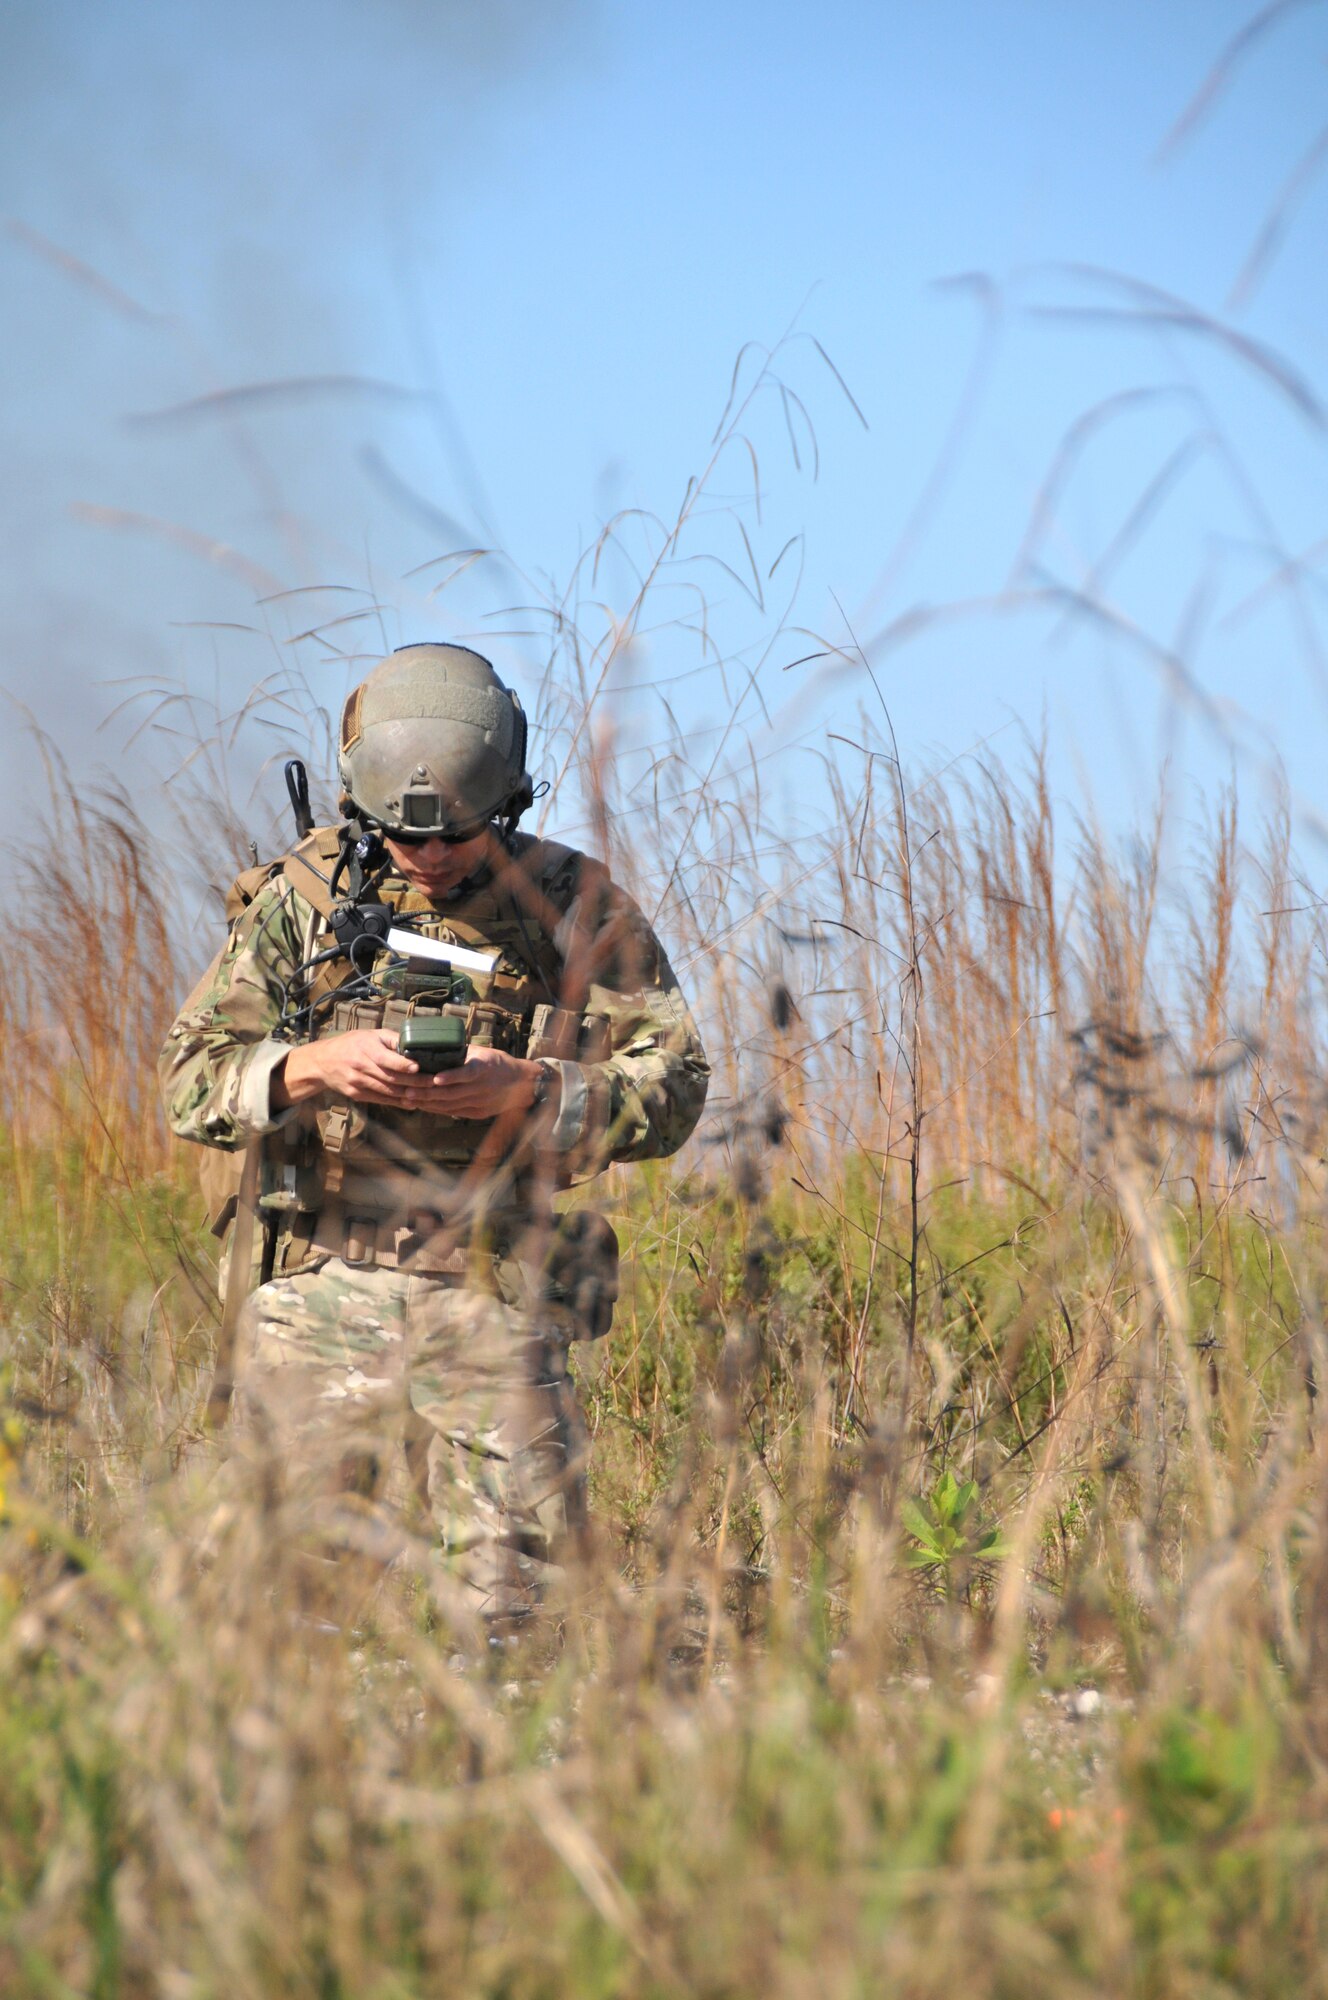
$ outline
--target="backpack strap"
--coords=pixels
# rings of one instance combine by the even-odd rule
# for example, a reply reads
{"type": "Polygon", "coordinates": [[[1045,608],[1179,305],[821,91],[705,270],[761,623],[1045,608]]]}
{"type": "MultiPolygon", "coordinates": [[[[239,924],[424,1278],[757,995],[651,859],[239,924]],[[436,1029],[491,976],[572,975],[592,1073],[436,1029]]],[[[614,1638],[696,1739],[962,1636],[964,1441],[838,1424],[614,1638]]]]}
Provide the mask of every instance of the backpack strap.
{"type": "Polygon", "coordinates": [[[273,867],[272,873],[283,872],[291,887],[326,920],[330,920],[334,903],[331,893],[331,882],[334,868],[340,853],[342,829],[336,826],[315,829],[273,867]]]}
{"type": "Polygon", "coordinates": [[[228,927],[232,927],[268,883],[284,864],[284,858],[270,863],[258,864],[243,871],[236,877],[224,896],[224,912],[228,927]]]}
{"type": "Polygon", "coordinates": [[[291,886],[325,918],[330,918],[333,902],[330,891],[332,873],[339,855],[341,830],[335,826],[315,829],[287,854],[244,870],[235,879],[223,899],[227,925],[233,925],[267,885],[283,873],[291,886]]]}

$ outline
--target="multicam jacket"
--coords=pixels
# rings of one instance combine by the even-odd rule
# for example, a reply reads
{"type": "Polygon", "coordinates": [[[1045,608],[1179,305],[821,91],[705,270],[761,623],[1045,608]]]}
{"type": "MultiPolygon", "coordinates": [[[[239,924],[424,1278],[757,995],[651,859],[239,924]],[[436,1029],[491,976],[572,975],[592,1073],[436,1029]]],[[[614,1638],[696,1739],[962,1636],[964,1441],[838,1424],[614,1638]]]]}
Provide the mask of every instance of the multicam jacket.
{"type": "MultiPolygon", "coordinates": [[[[562,1077],[561,1107],[544,1143],[563,1185],[612,1163],[670,1155],[690,1135],[704,1103],[709,1072],[699,1036],[663,949],[633,900],[613,884],[602,864],[559,844],[516,835],[503,864],[440,905],[389,873],[370,896],[428,936],[499,953],[492,977],[476,980],[480,998],[499,1003],[516,1022],[514,1047],[528,1046],[529,1023],[550,1018],[574,1030],[553,1059],[562,1077]]],[[[392,1207],[394,1187],[405,1196],[495,1165],[488,1123],[340,1103],[328,1094],[313,1107],[273,1109],[272,1073],[309,1026],[297,1003],[314,1004],[314,1033],[366,1024],[364,1013],[336,994],[352,970],[343,958],[302,977],[299,969],[330,946],[327,883],[338,848],[335,829],[321,829],[279,863],[240,879],[229,938],[176,1018],[161,1057],[160,1076],[169,1122],[178,1135],[231,1153],[262,1136],[266,1203],[300,1210],[315,1211],[330,1198],[377,1197],[375,1205],[392,1207]]]]}

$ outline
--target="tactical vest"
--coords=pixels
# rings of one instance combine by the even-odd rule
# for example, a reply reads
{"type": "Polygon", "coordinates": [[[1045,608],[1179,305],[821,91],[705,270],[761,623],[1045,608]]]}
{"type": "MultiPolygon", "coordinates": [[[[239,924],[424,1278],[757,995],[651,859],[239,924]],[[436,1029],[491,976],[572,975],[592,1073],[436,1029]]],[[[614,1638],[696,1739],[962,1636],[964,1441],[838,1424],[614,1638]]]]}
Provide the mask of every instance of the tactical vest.
{"type": "MultiPolygon", "coordinates": [[[[491,1123],[323,1099],[265,1138],[260,1200],[265,1241],[259,1278],[298,1267],[315,1254],[337,1254],[353,1264],[405,1263],[408,1248],[416,1269],[450,1268],[480,1228],[501,1252],[505,1232],[527,1198],[521,1160],[494,1155],[491,1123]]],[[[563,960],[544,922],[494,878],[463,899],[464,916],[436,908],[421,892],[397,881],[369,891],[360,902],[383,905],[432,938],[498,954],[491,975],[474,974],[474,998],[462,1002],[440,997],[427,978],[367,997],[337,998],[356,972],[344,956],[317,967],[302,998],[313,1008],[314,1037],[368,1027],[397,1027],[414,1013],[442,1012],[463,1017],[468,1039],[528,1056],[597,1062],[612,1052],[607,1018],[580,1014],[558,1005],[563,960]]],[[[340,850],[336,828],[316,829],[287,856],[239,875],[226,899],[227,918],[233,923],[266,885],[283,878],[317,914],[307,957],[332,944],[330,879],[340,850]]],[[[516,848],[517,861],[537,851],[543,880],[575,851],[525,837],[516,848]]],[[[223,1235],[235,1208],[233,1192],[213,1226],[223,1235]]],[[[235,1155],[223,1155],[235,1188],[235,1155]]]]}

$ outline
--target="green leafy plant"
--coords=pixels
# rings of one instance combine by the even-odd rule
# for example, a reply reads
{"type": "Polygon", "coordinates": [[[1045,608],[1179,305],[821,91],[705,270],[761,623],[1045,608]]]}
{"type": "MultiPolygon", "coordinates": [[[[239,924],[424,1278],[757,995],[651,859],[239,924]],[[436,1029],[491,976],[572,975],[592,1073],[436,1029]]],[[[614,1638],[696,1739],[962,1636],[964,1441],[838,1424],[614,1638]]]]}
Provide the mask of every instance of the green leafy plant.
{"type": "Polygon", "coordinates": [[[948,1467],[937,1479],[929,1496],[903,1502],[901,1513],[912,1544],[904,1553],[907,1567],[926,1570],[949,1596],[961,1577],[966,1579],[974,1563],[996,1561],[1009,1552],[998,1525],[982,1525],[976,1480],[959,1483],[948,1467]]]}

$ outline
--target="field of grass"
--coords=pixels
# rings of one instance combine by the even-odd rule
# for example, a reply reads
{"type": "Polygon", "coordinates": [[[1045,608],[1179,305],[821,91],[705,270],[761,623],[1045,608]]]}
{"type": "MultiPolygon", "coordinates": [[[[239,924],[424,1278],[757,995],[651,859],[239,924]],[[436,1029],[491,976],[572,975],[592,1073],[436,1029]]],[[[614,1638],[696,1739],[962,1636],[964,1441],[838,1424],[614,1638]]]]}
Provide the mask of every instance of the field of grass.
{"type": "MultiPolygon", "coordinates": [[[[1328,1554],[1320,1480],[1324,1355],[1319,937],[1281,827],[1246,847],[1228,801],[1177,867],[1163,826],[1122,864],[1082,829],[1069,855],[1038,767],[907,785],[886,745],[866,742],[836,839],[770,866],[758,813],[712,814],[704,860],[669,802],[650,852],[688,855],[681,894],[639,875],[702,1010],[718,1071],[709,1127],[681,1162],[610,1174],[601,1192],[626,1244],[629,1277],[612,1337],[580,1360],[593,1439],[594,1542],[546,1624],[504,1651],[485,1646],[411,1521],[386,1568],[374,1543],[312,1544],[274,1464],[233,1458],[203,1422],[217,1320],[192,1159],[167,1144],[154,1108],[151,1057],[187,981],[150,845],[123,798],[71,813],[56,830],[63,903],[89,912],[78,970],[19,907],[0,974],[3,1290],[0,1312],[0,1992],[177,2000],[463,1996],[1241,1995],[1323,1991],[1328,1554]]],[[[602,756],[590,777],[608,847],[621,810],[602,756]]]]}
{"type": "MultiPolygon", "coordinates": [[[[1276,605],[1311,686],[1322,685],[1320,535],[1262,489],[1185,341],[1252,375],[1321,440],[1317,369],[1129,274],[1071,264],[1031,318],[1148,336],[1146,374],[1101,385],[1061,438],[1022,522],[1012,476],[1009,569],[946,564],[953,604],[916,603],[911,559],[932,527],[1005,325],[1029,304],[1016,281],[964,279],[986,326],[935,465],[865,598],[881,629],[826,638],[799,623],[804,537],[769,463],[815,479],[820,398],[866,420],[820,343],[800,328],[738,354],[724,410],[672,517],[625,507],[557,583],[488,548],[458,547],[393,575],[389,521],[348,551],[276,504],[285,401],[340,377],[224,385],[226,345],[178,416],[198,422],[197,520],[109,507],[82,507],[86,525],[159,538],[232,579],[235,618],[161,635],[179,675],[120,685],[124,781],[97,787],[34,734],[51,806],[5,863],[0,994],[0,2000],[1216,2000],[1328,1995],[1328,1242],[1328,927],[1286,803],[1252,826],[1232,789],[1194,809],[1165,796],[1129,840],[1056,792],[1044,749],[974,747],[935,769],[896,743],[885,681],[940,657],[910,646],[939,627],[978,647],[985,617],[1083,624],[1209,731],[1242,714],[1196,666],[1201,634],[1276,605]],[[438,1559],[420,1511],[310,1523],[283,1464],[207,1418],[220,1319],[195,1157],[165,1134],[154,1069],[165,1030],[219,936],[220,893],[238,867],[281,848],[279,759],[307,756],[320,820],[332,820],[336,697],[392,640],[484,630],[526,667],[541,828],[602,855],[656,923],[702,1025],[715,1076],[704,1125],[678,1160],[611,1172],[583,1196],[611,1213],[624,1248],[624,1288],[611,1336],[575,1359],[592,1437],[591,1532],[530,1629],[494,1645],[438,1559]],[[1211,456],[1223,486],[1175,632],[1150,633],[1117,575],[1183,476],[1211,456]],[[1073,485],[1095,439],[1163,403],[1192,429],[1149,423],[1131,506],[1092,555],[1079,528],[1126,484],[1073,485]],[[205,513],[217,448],[251,468],[253,529],[290,569],[276,577],[205,513]]],[[[1232,39],[1162,150],[1180,144],[1290,0],[1273,0],[1232,39]]],[[[1322,155],[1321,140],[1285,182],[1235,289],[1252,288],[1322,155]]],[[[16,223],[18,238],[137,322],[120,289],[16,223]]],[[[1230,741],[1264,779],[1265,728],[1244,715],[1230,741]]],[[[391,475],[416,532],[448,518],[391,475]]]]}

